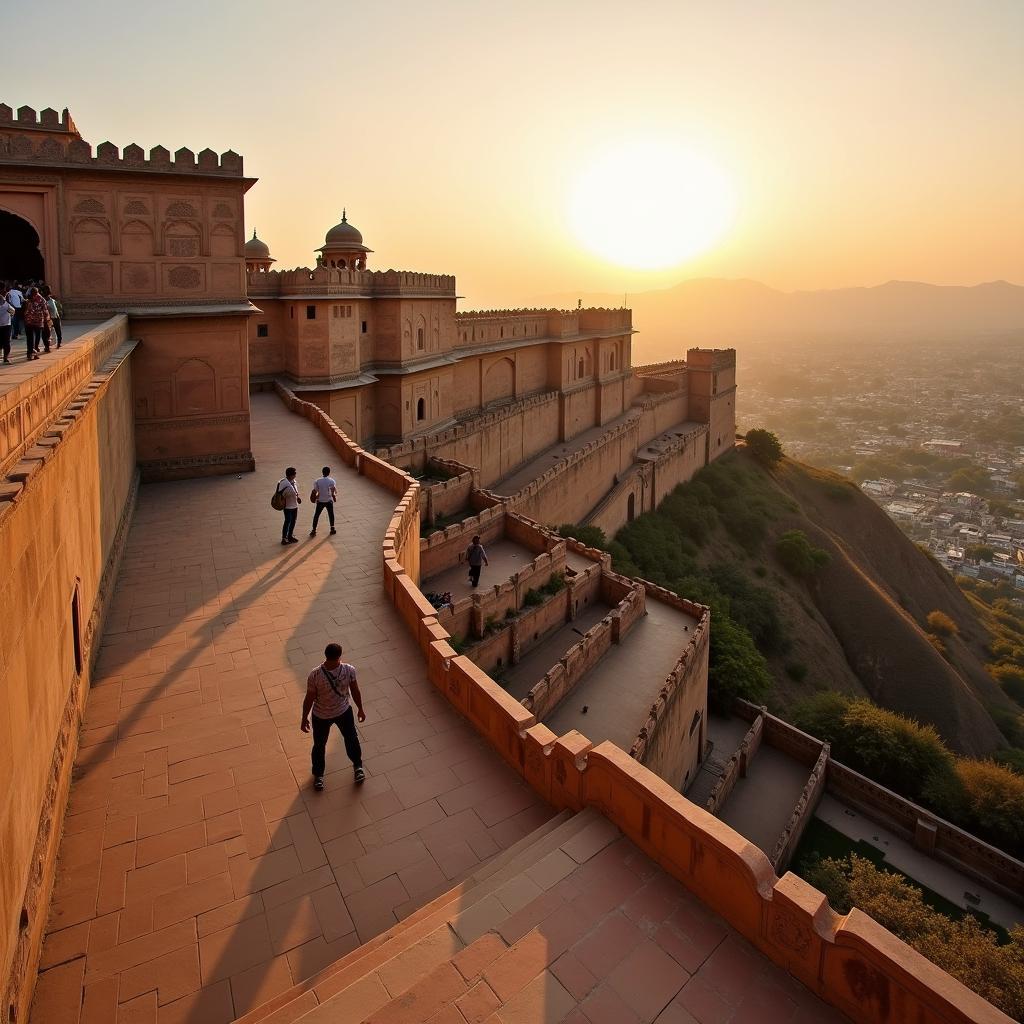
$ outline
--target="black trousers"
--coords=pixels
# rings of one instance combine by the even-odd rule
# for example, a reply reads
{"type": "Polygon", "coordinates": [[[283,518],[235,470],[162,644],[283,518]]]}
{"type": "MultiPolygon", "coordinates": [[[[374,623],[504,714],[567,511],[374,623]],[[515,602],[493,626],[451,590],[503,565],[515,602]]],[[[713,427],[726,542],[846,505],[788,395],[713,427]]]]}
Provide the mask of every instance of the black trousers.
{"type": "Polygon", "coordinates": [[[311,715],[313,742],[311,757],[312,774],[316,777],[322,777],[325,773],[325,760],[326,746],[332,725],[336,725],[342,734],[347,755],[354,767],[362,767],[361,748],[358,738],[353,708],[350,706],[341,716],[331,719],[322,719],[314,714],[311,715]]]}
{"type": "Polygon", "coordinates": [[[317,528],[317,524],[322,512],[326,509],[331,528],[335,528],[334,502],[318,502],[316,504],[316,508],[313,519],[312,526],[314,532],[317,528]]]}
{"type": "Polygon", "coordinates": [[[4,360],[9,359],[11,348],[11,340],[12,328],[10,324],[6,326],[0,326],[0,349],[4,360]]]}
{"type": "Polygon", "coordinates": [[[470,565],[469,570],[469,576],[474,588],[478,586],[482,567],[482,565],[470,565]]]}
{"type": "Polygon", "coordinates": [[[29,359],[33,356],[37,347],[41,344],[42,338],[42,328],[25,324],[27,352],[29,359]]]}
{"type": "Polygon", "coordinates": [[[298,508],[293,509],[285,509],[282,531],[282,539],[286,540],[293,536],[295,527],[297,520],[298,508]]]}
{"type": "Polygon", "coordinates": [[[21,307],[18,307],[12,317],[12,338],[16,340],[21,335],[21,331],[24,325],[23,313],[22,312],[21,307]]]}

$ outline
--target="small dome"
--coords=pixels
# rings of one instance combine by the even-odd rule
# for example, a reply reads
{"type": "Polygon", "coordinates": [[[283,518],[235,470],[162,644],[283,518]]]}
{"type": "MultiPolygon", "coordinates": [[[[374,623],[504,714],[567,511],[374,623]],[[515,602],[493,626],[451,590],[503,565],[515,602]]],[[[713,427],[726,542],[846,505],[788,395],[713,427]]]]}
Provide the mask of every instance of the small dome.
{"type": "Polygon", "coordinates": [[[254,229],[253,237],[245,243],[244,250],[244,256],[249,259],[270,259],[270,250],[268,245],[258,238],[254,229]]]}
{"type": "Polygon", "coordinates": [[[344,210],[341,222],[330,229],[326,235],[324,248],[370,251],[364,246],[362,236],[360,231],[347,221],[347,215],[344,210]]]}

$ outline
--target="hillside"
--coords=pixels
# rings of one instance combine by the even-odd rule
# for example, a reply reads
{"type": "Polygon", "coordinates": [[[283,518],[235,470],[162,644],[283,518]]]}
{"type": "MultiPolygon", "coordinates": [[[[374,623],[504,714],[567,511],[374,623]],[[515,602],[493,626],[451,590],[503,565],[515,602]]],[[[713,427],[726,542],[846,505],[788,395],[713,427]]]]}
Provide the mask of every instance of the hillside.
{"type": "MultiPolygon", "coordinates": [[[[891,281],[874,287],[785,292],[751,280],[692,279],[666,289],[630,293],[627,298],[638,333],[635,343],[636,363],[677,358],[688,345],[758,344],[781,339],[933,340],[1024,332],[1024,287],[999,280],[970,287],[939,286],[918,282],[891,281]]],[[[539,304],[573,308],[580,297],[585,305],[620,306],[623,294],[552,295],[538,297],[539,304]]]]}
{"type": "Polygon", "coordinates": [[[787,459],[769,471],[742,447],[717,462],[669,497],[658,511],[623,528],[610,548],[626,572],[661,575],[661,582],[727,594],[732,616],[750,628],[775,678],[766,702],[783,713],[806,694],[827,688],[871,697],[875,702],[934,726],[952,748],[977,757],[1009,744],[991,716],[1002,708],[1004,719],[1020,711],[985,671],[987,634],[974,609],[944,570],[908,540],[879,508],[846,479],[787,459]],[[804,581],[788,573],[777,558],[776,543],[785,532],[801,530],[812,545],[828,553],[829,562],[804,581]],[[928,636],[926,618],[932,611],[944,612],[959,626],[960,636],[944,638],[945,656],[928,636]],[[679,553],[668,551],[662,532],[674,517],[686,534],[679,553]]]}

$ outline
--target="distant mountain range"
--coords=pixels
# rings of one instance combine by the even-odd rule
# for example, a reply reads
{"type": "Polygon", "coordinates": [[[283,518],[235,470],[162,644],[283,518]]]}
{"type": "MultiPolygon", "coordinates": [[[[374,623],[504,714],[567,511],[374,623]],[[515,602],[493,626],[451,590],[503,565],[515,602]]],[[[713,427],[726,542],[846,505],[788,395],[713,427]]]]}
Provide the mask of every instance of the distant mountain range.
{"type": "MultiPolygon", "coordinates": [[[[1024,331],[1024,287],[999,280],[970,287],[932,285],[918,282],[891,281],[876,287],[784,292],[752,280],[693,279],[664,290],[630,293],[625,300],[634,312],[633,323],[638,332],[634,363],[671,358],[688,345],[723,346],[738,343],[786,339],[853,340],[945,340],[1024,331]]],[[[571,309],[580,298],[585,306],[622,306],[623,294],[592,293],[580,295],[545,295],[539,304],[571,309]]]]}

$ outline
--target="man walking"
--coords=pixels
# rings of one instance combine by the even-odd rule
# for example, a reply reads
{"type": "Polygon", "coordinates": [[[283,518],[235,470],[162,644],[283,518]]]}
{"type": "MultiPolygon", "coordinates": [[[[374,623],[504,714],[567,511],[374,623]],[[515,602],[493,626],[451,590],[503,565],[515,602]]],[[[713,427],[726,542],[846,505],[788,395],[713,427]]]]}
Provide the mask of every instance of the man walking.
{"type": "Polygon", "coordinates": [[[5,289],[0,299],[0,350],[3,356],[3,363],[10,363],[12,320],[14,313],[14,307],[8,302],[7,293],[5,289]]]}
{"type": "Polygon", "coordinates": [[[330,534],[336,535],[334,505],[337,499],[336,481],[330,475],[330,467],[324,466],[322,470],[322,477],[315,482],[313,492],[310,497],[316,500],[316,507],[309,537],[316,537],[317,525],[322,512],[326,509],[330,525],[330,534]]]}
{"type": "Polygon", "coordinates": [[[293,467],[287,467],[285,476],[277,483],[277,490],[284,498],[282,537],[281,544],[297,543],[294,533],[297,518],[298,506],[301,502],[296,478],[297,470],[293,467]]]}
{"type": "Polygon", "coordinates": [[[12,340],[17,340],[20,336],[23,324],[22,315],[22,308],[24,297],[20,283],[14,283],[7,293],[7,300],[15,311],[12,318],[12,340]]]}
{"type": "Polygon", "coordinates": [[[485,550],[480,543],[480,536],[476,535],[467,549],[466,556],[469,567],[469,575],[473,588],[478,588],[482,565],[490,565],[485,550]]]}
{"type": "Polygon", "coordinates": [[[351,702],[355,703],[360,723],[366,721],[355,670],[352,665],[341,661],[342,647],[337,643],[329,643],[324,650],[324,662],[310,673],[307,680],[307,689],[302,708],[301,731],[307,734],[310,730],[310,714],[312,710],[312,724],[313,744],[311,754],[311,764],[315,790],[324,789],[325,759],[326,746],[332,724],[336,725],[342,734],[347,755],[354,767],[354,781],[361,784],[365,779],[360,746],[351,702]]]}

